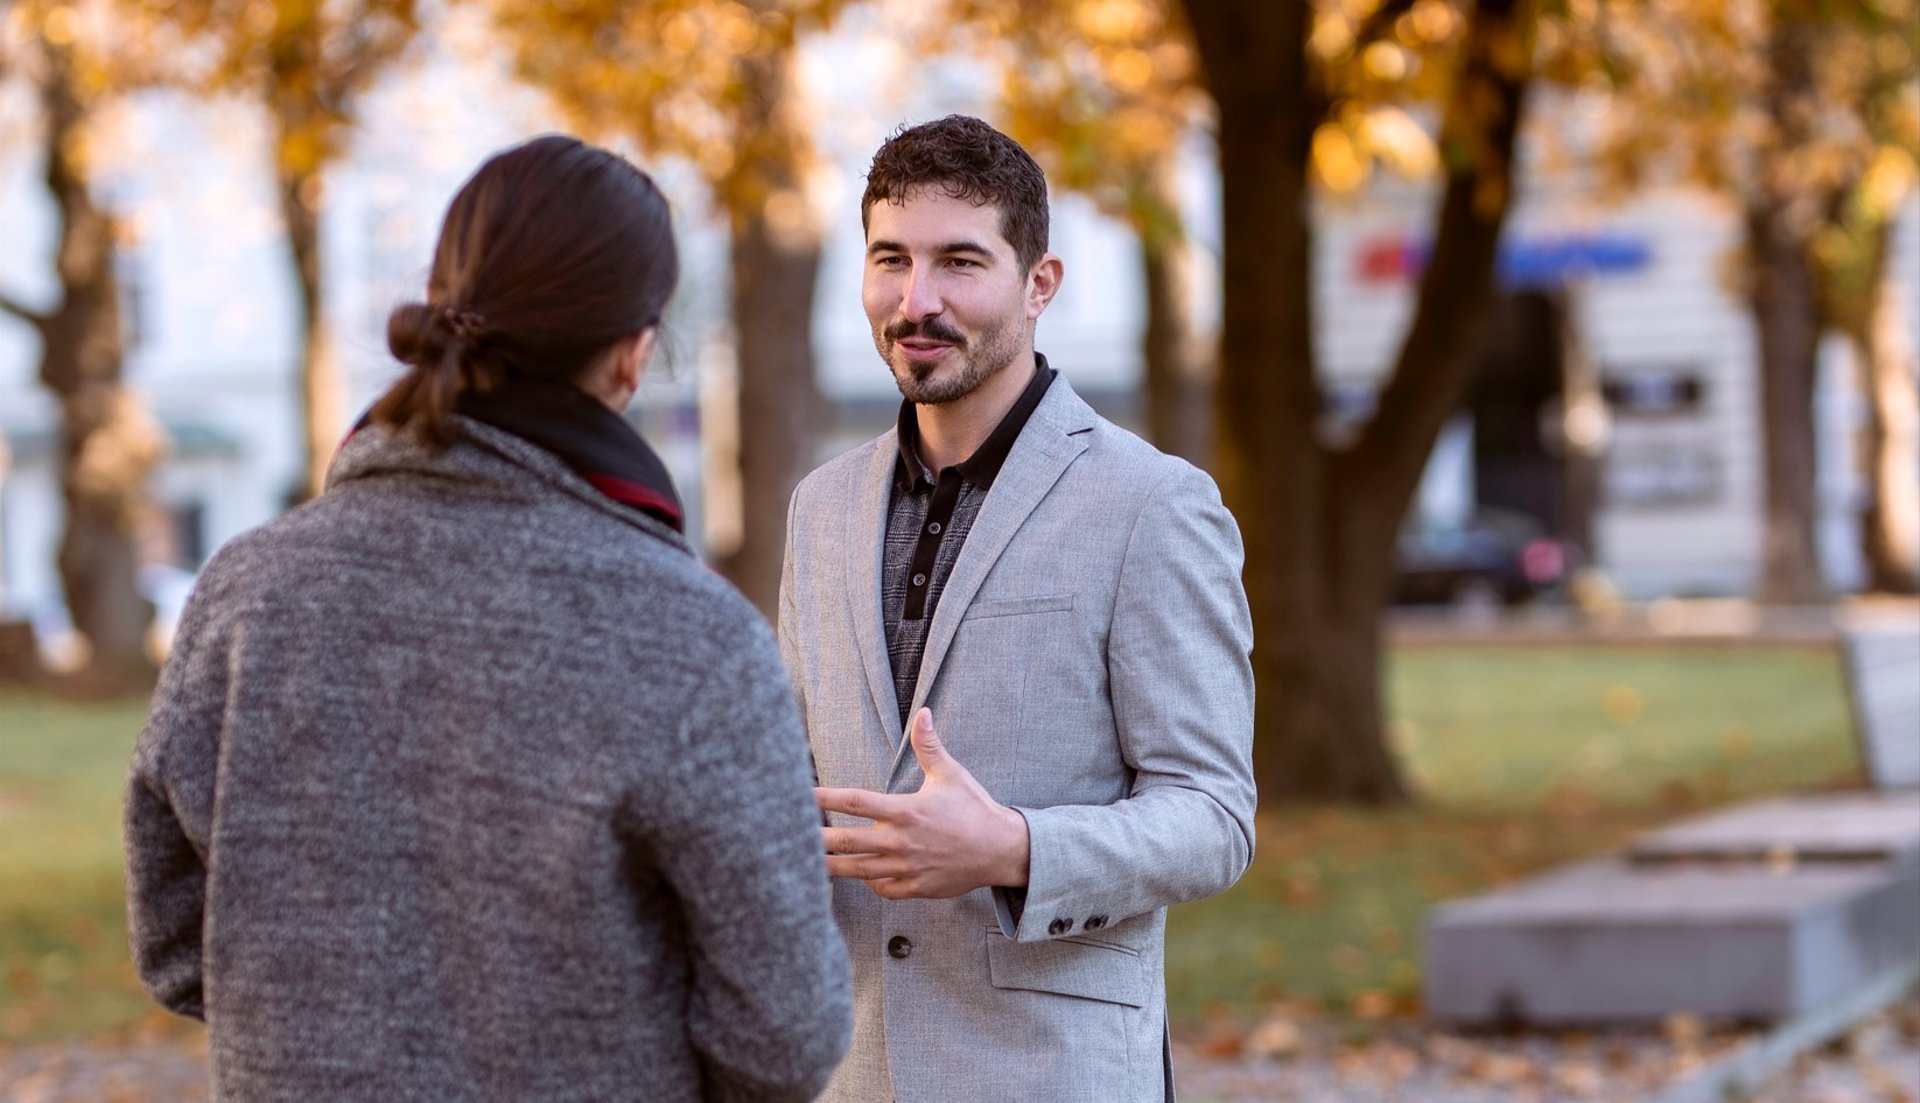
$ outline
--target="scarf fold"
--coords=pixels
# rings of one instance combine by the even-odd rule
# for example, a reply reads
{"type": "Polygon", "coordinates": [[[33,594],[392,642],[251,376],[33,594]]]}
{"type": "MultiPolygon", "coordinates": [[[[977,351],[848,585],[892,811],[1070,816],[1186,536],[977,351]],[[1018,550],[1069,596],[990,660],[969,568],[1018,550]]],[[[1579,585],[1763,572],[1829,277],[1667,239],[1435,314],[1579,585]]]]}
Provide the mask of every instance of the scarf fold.
{"type": "MultiPolygon", "coordinates": [[[[607,498],[646,514],[684,535],[684,511],[665,463],[627,420],[569,383],[510,375],[506,383],[487,394],[470,393],[457,400],[454,412],[510,434],[555,455],[607,498]]],[[[356,423],[348,438],[371,422],[371,410],[356,423]]]]}
{"type": "Polygon", "coordinates": [[[606,497],[657,518],[677,532],[684,532],[684,511],[665,463],[628,421],[571,384],[512,375],[504,385],[486,394],[470,393],[459,399],[454,411],[511,434],[558,456],[606,497]]]}

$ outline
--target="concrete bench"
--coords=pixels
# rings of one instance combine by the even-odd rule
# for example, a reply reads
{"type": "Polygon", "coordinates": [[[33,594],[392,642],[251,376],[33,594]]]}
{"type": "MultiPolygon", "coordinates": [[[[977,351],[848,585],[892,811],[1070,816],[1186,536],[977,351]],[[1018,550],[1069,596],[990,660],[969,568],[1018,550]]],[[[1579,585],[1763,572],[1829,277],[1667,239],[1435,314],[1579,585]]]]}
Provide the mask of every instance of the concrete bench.
{"type": "Polygon", "coordinates": [[[1908,794],[1854,793],[1776,801],[1711,815],[1650,835],[1626,855],[1573,866],[1476,899],[1442,905],[1431,914],[1426,931],[1426,1002],[1429,1015],[1450,1023],[1565,1026],[1656,1022],[1680,1011],[1725,1019],[1777,1021],[1806,1014],[1920,958],[1920,805],[1908,794]]]}
{"type": "Polygon", "coordinates": [[[1479,898],[1442,905],[1431,912],[1426,929],[1426,1003],[1432,1017],[1460,1024],[1572,1025],[1655,1022],[1674,1013],[1774,1022],[1801,1019],[1914,970],[1920,961],[1920,746],[1920,617],[1910,605],[1847,617],[1841,629],[1848,687],[1864,764],[1875,791],[1805,795],[1764,801],[1691,820],[1641,838],[1623,855],[1570,867],[1479,898]]]}
{"type": "Polygon", "coordinates": [[[1903,865],[1920,863],[1920,801],[1914,793],[1843,792],[1792,796],[1763,801],[1704,816],[1643,836],[1628,849],[1628,860],[1641,865],[1732,862],[1763,863],[1776,870],[1795,863],[1885,862],[1903,865]]]}

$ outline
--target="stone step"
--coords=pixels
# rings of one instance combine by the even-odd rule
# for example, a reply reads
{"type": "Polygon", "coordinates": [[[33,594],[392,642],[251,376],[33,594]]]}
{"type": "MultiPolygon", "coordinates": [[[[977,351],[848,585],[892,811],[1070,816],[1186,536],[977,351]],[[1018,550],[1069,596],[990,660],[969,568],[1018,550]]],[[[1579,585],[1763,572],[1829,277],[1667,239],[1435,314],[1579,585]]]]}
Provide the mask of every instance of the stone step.
{"type": "Polygon", "coordinates": [[[1744,1021],[1779,1021],[1820,1007],[1920,957],[1920,865],[1894,862],[1696,865],[1604,859],[1563,869],[1486,896],[1436,907],[1426,927],[1426,1003],[1431,1017],[1463,1025],[1522,1024],[1552,1026],[1653,1023],[1677,1013],[1744,1021]]]}
{"type": "Polygon", "coordinates": [[[1920,790],[1886,792],[1853,792],[1801,795],[1763,801],[1700,817],[1644,836],[1629,849],[1629,858],[1638,863],[1757,861],[1777,866],[1796,862],[1877,861],[1920,864],[1920,790]]]}

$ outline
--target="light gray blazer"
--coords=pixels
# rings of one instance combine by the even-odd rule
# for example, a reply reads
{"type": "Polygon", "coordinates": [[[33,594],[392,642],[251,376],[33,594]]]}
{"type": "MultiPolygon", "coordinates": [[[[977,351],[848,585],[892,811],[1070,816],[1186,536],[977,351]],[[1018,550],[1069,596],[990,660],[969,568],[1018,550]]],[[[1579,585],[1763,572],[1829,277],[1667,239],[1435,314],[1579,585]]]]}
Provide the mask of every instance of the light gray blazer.
{"type": "MultiPolygon", "coordinates": [[[[1003,890],[979,890],[958,899],[886,902],[857,880],[834,883],[834,909],[854,967],[856,1020],[853,1048],[823,1098],[836,1101],[1160,1101],[1167,1093],[1163,958],[1165,907],[1223,891],[1247,868],[1253,849],[1251,622],[1240,577],[1243,555],[1238,530],[1209,476],[1097,416],[1058,376],[1014,445],[956,562],[931,624],[913,706],[929,705],[948,749],[1002,802],[1022,811],[1031,832],[1031,874],[1023,908],[1003,890]],[[894,937],[911,940],[908,957],[888,954],[894,937]]],[[[896,443],[892,431],[812,472],[793,495],[778,629],[823,786],[915,791],[923,776],[900,730],[882,619],[879,573],[896,443]]]]}

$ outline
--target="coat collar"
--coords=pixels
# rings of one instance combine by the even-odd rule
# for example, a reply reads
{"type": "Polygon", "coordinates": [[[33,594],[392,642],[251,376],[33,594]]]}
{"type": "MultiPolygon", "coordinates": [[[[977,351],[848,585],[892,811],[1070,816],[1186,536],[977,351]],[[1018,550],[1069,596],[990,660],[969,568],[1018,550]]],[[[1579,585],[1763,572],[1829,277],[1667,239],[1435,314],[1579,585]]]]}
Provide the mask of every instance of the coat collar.
{"type": "Polygon", "coordinates": [[[461,396],[456,407],[460,414],[511,434],[552,453],[607,497],[650,515],[679,532],[684,532],[684,510],[665,464],[629,421],[569,382],[509,373],[504,385],[487,392],[470,392],[461,396]]]}
{"type": "Polygon", "coordinates": [[[512,433],[456,413],[448,418],[456,433],[455,443],[444,449],[434,449],[409,432],[400,432],[379,424],[368,424],[355,430],[342,445],[329,468],[326,484],[329,490],[357,480],[395,473],[428,474],[472,483],[489,484],[536,499],[555,494],[572,499],[663,541],[690,557],[695,552],[677,529],[659,518],[609,496],[559,456],[512,433]]]}

